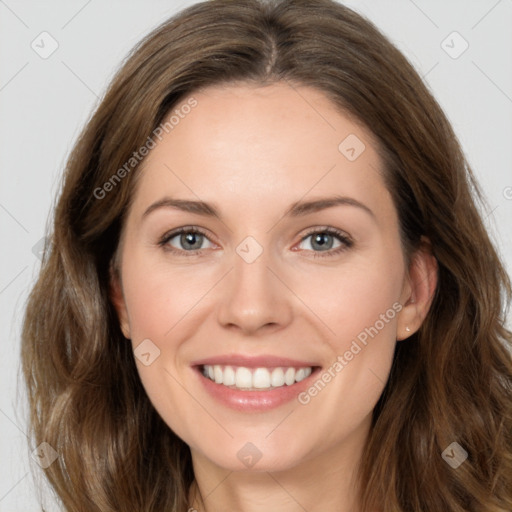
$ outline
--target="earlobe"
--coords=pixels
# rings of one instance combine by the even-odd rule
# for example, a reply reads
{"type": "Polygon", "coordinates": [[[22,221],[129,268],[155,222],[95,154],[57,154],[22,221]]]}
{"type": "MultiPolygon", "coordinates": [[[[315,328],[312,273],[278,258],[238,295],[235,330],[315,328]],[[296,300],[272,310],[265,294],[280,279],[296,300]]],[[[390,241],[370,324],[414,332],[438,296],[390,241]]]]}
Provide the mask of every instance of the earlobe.
{"type": "Polygon", "coordinates": [[[402,301],[403,307],[398,318],[397,327],[397,340],[401,340],[407,338],[419,329],[427,315],[433,300],[437,286],[438,274],[438,266],[437,261],[432,252],[430,241],[423,236],[420,246],[412,256],[404,289],[402,295],[402,301]]]}
{"type": "Polygon", "coordinates": [[[112,264],[110,267],[110,277],[109,284],[110,298],[117,313],[118,318],[121,330],[126,339],[130,339],[131,337],[126,304],[123,293],[119,270],[112,264]]]}

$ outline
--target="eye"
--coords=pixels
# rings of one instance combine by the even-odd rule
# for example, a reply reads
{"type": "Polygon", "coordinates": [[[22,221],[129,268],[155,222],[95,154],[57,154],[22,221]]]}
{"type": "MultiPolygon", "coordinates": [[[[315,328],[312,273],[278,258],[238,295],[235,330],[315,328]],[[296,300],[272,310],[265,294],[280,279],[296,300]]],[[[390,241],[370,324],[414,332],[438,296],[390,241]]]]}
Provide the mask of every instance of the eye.
{"type": "MultiPolygon", "coordinates": [[[[205,249],[211,248],[215,245],[210,241],[205,232],[196,227],[184,227],[165,234],[158,243],[166,250],[179,255],[195,255],[200,253],[205,249]],[[204,247],[204,242],[208,242],[210,246],[204,247]]],[[[334,256],[344,251],[353,246],[353,241],[344,233],[334,228],[327,227],[323,228],[317,228],[302,238],[301,243],[311,239],[308,244],[311,248],[306,247],[305,250],[313,252],[313,257],[323,257],[334,256]]]]}
{"type": "Polygon", "coordinates": [[[353,246],[353,241],[344,233],[336,229],[326,227],[309,232],[306,236],[302,238],[301,242],[304,242],[311,238],[311,241],[307,244],[312,248],[310,249],[306,247],[306,250],[313,250],[313,257],[323,257],[334,256],[344,251],[353,246]],[[337,240],[338,245],[333,248],[337,240]]]}
{"type": "Polygon", "coordinates": [[[175,253],[181,253],[196,254],[202,251],[200,250],[211,248],[202,246],[206,240],[208,242],[213,246],[203,231],[198,228],[192,227],[184,227],[164,235],[158,244],[168,250],[175,253]]]}

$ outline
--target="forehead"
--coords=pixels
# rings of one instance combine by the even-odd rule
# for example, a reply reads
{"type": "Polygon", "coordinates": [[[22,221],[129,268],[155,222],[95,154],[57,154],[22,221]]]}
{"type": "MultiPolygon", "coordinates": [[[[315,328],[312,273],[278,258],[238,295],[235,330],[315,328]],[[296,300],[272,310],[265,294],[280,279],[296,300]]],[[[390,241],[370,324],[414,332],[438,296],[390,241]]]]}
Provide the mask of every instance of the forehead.
{"type": "Polygon", "coordinates": [[[173,115],[173,127],[167,132],[150,152],[143,163],[134,204],[139,209],[164,195],[206,200],[219,205],[220,209],[231,208],[233,213],[244,211],[262,214],[263,200],[267,211],[271,207],[281,208],[307,195],[320,196],[335,193],[374,203],[374,207],[390,207],[390,199],[383,181],[380,160],[372,133],[340,111],[322,92],[310,87],[279,83],[264,87],[245,84],[234,84],[210,87],[192,94],[174,107],[167,117],[173,115]],[[181,108],[187,104],[195,104],[193,108],[181,108]]]}

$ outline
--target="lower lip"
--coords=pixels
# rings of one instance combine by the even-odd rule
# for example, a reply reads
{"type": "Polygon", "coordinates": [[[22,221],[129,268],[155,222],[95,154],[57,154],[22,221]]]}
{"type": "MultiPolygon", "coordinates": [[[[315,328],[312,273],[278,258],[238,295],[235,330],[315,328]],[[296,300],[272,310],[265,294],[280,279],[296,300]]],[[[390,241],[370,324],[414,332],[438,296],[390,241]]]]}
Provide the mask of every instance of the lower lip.
{"type": "Polygon", "coordinates": [[[299,394],[309,387],[313,378],[321,368],[315,368],[309,376],[301,381],[291,385],[285,385],[281,387],[258,391],[246,391],[227,387],[221,384],[218,384],[203,375],[200,368],[195,368],[201,382],[209,394],[218,401],[233,409],[245,412],[261,412],[276,408],[297,398],[299,394]]]}

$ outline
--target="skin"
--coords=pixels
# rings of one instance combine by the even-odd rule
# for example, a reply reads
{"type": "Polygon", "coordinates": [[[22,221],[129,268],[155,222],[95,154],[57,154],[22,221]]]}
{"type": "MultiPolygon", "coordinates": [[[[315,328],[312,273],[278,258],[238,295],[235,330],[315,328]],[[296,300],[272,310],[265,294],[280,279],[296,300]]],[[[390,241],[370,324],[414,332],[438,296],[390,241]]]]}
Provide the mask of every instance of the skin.
{"type": "Polygon", "coordinates": [[[231,510],[250,512],[266,510],[295,511],[358,511],[355,473],[370,427],[371,413],[382,392],[390,370],[395,343],[415,333],[427,313],[436,284],[435,260],[425,248],[414,254],[407,269],[400,241],[397,213],[382,177],[382,167],[371,132],[340,113],[320,91],[281,83],[265,87],[241,84],[210,87],[193,94],[198,105],[152,149],[145,161],[123,230],[119,253],[119,273],[112,276],[112,296],[124,334],[136,348],[146,338],[160,349],[160,356],[147,367],[136,358],[139,375],[152,403],[169,427],[191,447],[196,483],[190,495],[191,507],[209,512],[231,510]],[[316,362],[325,369],[349,349],[356,336],[374,323],[396,302],[403,307],[306,406],[296,400],[259,414],[236,411],[217,402],[203,389],[190,363],[200,358],[231,353],[250,355],[268,354],[316,362]],[[291,203],[336,195],[353,198],[371,209],[373,215],[356,206],[340,205],[294,218],[284,215],[291,203]],[[218,207],[220,219],[163,206],[143,217],[145,209],[165,197],[206,201],[218,207]],[[189,245],[180,244],[179,234],[167,243],[180,253],[176,255],[157,243],[165,233],[184,226],[201,227],[208,235],[197,240],[202,252],[191,256],[189,245]],[[326,227],[336,228],[350,237],[354,245],[335,255],[334,251],[343,244],[335,236],[327,238],[327,250],[315,245],[311,230],[321,234],[326,227]],[[367,146],[357,159],[350,162],[337,146],[350,134],[354,134],[367,146]],[[264,251],[249,265],[235,250],[247,236],[252,236],[264,251]],[[249,441],[263,454],[252,468],[245,467],[236,454],[249,441]]]}

